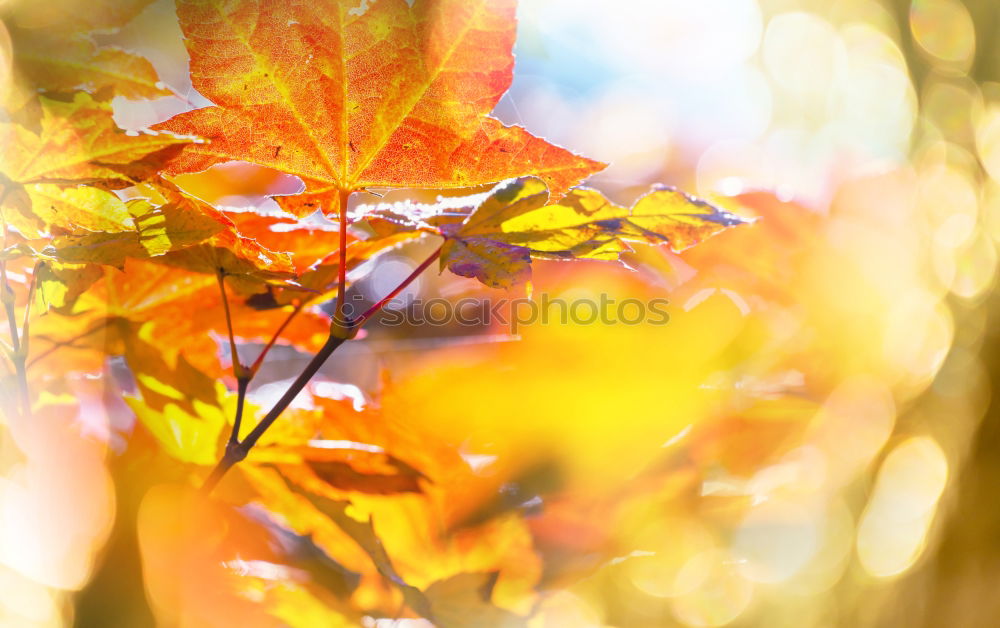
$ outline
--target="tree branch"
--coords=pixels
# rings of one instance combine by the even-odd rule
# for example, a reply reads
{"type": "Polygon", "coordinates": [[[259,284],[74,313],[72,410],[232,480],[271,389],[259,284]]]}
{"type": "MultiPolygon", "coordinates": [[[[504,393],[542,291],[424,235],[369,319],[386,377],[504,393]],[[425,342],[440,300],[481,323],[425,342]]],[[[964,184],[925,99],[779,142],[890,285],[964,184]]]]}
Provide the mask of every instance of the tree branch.
{"type": "MultiPolygon", "coordinates": [[[[31,415],[31,403],[26,372],[26,357],[27,347],[26,326],[19,335],[16,317],[16,304],[15,295],[9,283],[6,270],[6,260],[0,260],[0,297],[6,314],[10,337],[10,344],[11,352],[9,357],[14,366],[19,390],[19,412],[24,419],[31,415]]],[[[33,297],[35,278],[36,274],[33,270],[29,286],[28,302],[25,309],[24,318],[25,327],[30,313],[30,305],[33,297]]],[[[8,230],[6,220],[4,215],[2,228],[3,247],[6,248],[8,240],[8,230]]],[[[0,204],[5,199],[10,188],[5,186],[4,192],[0,196],[0,204]]]]}
{"type": "Polygon", "coordinates": [[[440,256],[441,246],[420,264],[392,291],[358,318],[345,325],[339,324],[335,319],[331,326],[331,332],[324,345],[271,409],[242,441],[231,437],[226,447],[223,457],[207,477],[202,487],[203,492],[210,493],[223,477],[231,468],[244,459],[262,436],[309,382],[338,347],[354,336],[364,323],[409,285],[440,256]],[[346,330],[347,335],[340,334],[346,330]]]}
{"type": "Polygon", "coordinates": [[[23,320],[21,328],[21,345],[14,361],[23,403],[23,414],[26,418],[31,416],[31,396],[26,374],[30,335],[29,336],[30,313],[35,291],[38,268],[41,262],[36,262],[29,280],[27,299],[23,315],[23,320]]]}
{"type": "Polygon", "coordinates": [[[263,434],[308,383],[329,357],[346,339],[331,334],[323,346],[267,414],[247,436],[244,440],[227,447],[224,456],[211,473],[202,487],[204,492],[209,493],[230,468],[243,459],[263,434]]]}
{"type": "Polygon", "coordinates": [[[233,373],[237,381],[237,405],[233,424],[226,448],[227,454],[230,449],[239,445],[239,436],[247,389],[253,375],[240,361],[232,324],[232,319],[224,284],[225,269],[219,268],[216,274],[224,310],[230,348],[233,373]]]}

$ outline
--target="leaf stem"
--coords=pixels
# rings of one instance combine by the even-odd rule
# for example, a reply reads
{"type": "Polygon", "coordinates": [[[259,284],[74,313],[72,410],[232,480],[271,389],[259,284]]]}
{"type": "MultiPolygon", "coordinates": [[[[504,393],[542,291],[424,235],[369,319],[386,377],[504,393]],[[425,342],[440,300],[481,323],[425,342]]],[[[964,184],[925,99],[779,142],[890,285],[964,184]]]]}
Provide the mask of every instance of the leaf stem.
{"type": "Polygon", "coordinates": [[[334,311],[334,319],[344,321],[343,312],[346,293],[346,265],[347,253],[346,255],[348,220],[347,211],[351,190],[340,190],[338,211],[339,215],[339,228],[338,289],[336,303],[334,311]]]}

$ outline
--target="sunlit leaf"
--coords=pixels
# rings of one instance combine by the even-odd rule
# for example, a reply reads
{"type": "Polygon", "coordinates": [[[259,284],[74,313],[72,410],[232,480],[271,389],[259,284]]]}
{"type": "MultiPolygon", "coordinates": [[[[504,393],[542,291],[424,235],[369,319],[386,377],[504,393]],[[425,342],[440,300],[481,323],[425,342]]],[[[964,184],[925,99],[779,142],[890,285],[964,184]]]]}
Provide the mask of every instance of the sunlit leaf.
{"type": "Polygon", "coordinates": [[[405,187],[464,187],[535,173],[550,185],[555,196],[603,167],[528,134],[520,127],[507,127],[487,115],[508,87],[512,79],[515,4],[511,1],[408,3],[397,0],[369,3],[358,9],[347,1],[327,0],[305,6],[268,0],[259,4],[186,0],[179,2],[179,15],[192,61],[191,72],[195,88],[217,105],[178,115],[157,128],[210,139],[210,145],[188,147],[167,169],[172,173],[199,171],[226,160],[245,160],[301,177],[306,184],[306,194],[281,199],[287,208],[303,216],[319,208],[337,210],[338,191],[378,186],[405,187]]]}
{"type": "Polygon", "coordinates": [[[60,36],[45,29],[41,31],[16,29],[12,33],[14,41],[14,60],[18,68],[37,89],[45,92],[70,93],[78,89],[84,89],[92,93],[109,90],[128,99],[156,98],[172,94],[159,80],[155,70],[147,59],[114,47],[98,47],[89,39],[78,33],[68,36],[60,36]]]}
{"type": "Polygon", "coordinates": [[[79,264],[65,264],[57,262],[48,262],[39,265],[35,272],[36,292],[44,309],[53,309],[59,311],[67,311],[71,309],[80,295],[103,276],[99,267],[95,265],[79,264]]]}
{"type": "Polygon", "coordinates": [[[30,199],[32,217],[39,220],[39,231],[47,231],[52,229],[79,230],[90,232],[116,232],[131,231],[135,229],[135,225],[125,203],[112,193],[95,187],[84,186],[74,187],[64,187],[52,184],[31,184],[25,188],[30,199]]]}
{"type": "Polygon", "coordinates": [[[15,184],[47,183],[66,184],[95,183],[114,189],[126,187],[136,182],[136,177],[153,175],[163,164],[143,162],[149,155],[175,145],[188,143],[192,140],[161,132],[127,133],[115,125],[110,104],[98,102],[86,93],[78,92],[70,102],[41,98],[43,113],[39,135],[13,122],[0,123],[0,144],[6,148],[0,155],[0,174],[15,184]],[[115,167],[133,171],[127,176],[118,171],[115,167]],[[145,163],[149,168],[141,173],[137,165],[145,163]]]}
{"type": "Polygon", "coordinates": [[[369,219],[389,225],[382,232],[418,230],[441,235],[446,239],[441,252],[441,266],[461,276],[474,277],[491,287],[506,288],[529,279],[531,258],[562,260],[591,259],[615,261],[631,249],[628,242],[667,246],[674,251],[682,251],[725,229],[747,223],[745,219],[667,186],[657,185],[628,208],[614,204],[596,190],[585,188],[573,189],[557,202],[550,204],[550,195],[543,180],[531,176],[498,185],[485,199],[471,198],[474,205],[456,208],[442,203],[435,206],[409,205],[375,206],[363,214],[369,219]]]}
{"type": "MultiPolygon", "coordinates": [[[[144,199],[135,199],[121,206],[126,211],[131,229],[123,229],[116,232],[78,233],[55,237],[45,253],[68,262],[82,263],[87,262],[122,267],[128,258],[144,259],[163,255],[206,241],[225,229],[227,225],[223,217],[187,203],[177,202],[157,206],[144,199]]],[[[106,193],[95,188],[79,188],[97,193],[106,193]]]]}

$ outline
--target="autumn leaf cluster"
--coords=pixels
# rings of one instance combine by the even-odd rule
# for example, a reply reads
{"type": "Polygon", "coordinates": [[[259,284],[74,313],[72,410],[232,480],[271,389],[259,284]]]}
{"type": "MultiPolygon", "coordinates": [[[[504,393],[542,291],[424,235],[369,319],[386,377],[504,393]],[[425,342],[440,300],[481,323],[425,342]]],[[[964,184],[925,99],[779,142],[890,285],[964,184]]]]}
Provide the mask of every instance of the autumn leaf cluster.
{"type": "Polygon", "coordinates": [[[106,397],[103,386],[126,391],[116,410],[136,421],[114,466],[139,495],[132,516],[120,515],[119,526],[138,535],[146,594],[157,618],[201,625],[354,625],[364,617],[423,616],[442,626],[518,624],[531,614],[534,592],[544,582],[557,582],[538,553],[539,531],[527,524],[523,505],[558,483],[559,469],[547,462],[481,476],[468,451],[394,415],[348,386],[304,381],[264,419],[251,382],[275,344],[326,358],[377,312],[346,316],[343,295],[388,253],[413,244],[433,251],[418,269],[434,266],[500,289],[530,280],[532,260],[620,260],[637,243],[683,250],[746,220],[668,186],[657,186],[626,207],[580,184],[605,167],[488,115],[512,82],[516,4],[511,0],[314,2],[178,0],[193,89],[210,102],[136,133],[119,129],[112,100],[172,97],[147,59],[100,43],[99,33],[122,26],[148,4],[136,0],[50,7],[52,14],[38,26],[31,3],[17,4],[8,17],[18,88],[5,95],[6,119],[0,124],[4,303],[11,320],[5,414],[7,426],[78,412],[85,400],[106,397]],[[240,211],[203,201],[183,184],[183,176],[232,163],[245,162],[299,179],[300,193],[276,196],[277,209],[240,211]],[[416,188],[462,195],[459,203],[379,202],[378,191],[416,188]],[[217,481],[233,466],[212,498],[191,489],[219,462],[217,481]]]}

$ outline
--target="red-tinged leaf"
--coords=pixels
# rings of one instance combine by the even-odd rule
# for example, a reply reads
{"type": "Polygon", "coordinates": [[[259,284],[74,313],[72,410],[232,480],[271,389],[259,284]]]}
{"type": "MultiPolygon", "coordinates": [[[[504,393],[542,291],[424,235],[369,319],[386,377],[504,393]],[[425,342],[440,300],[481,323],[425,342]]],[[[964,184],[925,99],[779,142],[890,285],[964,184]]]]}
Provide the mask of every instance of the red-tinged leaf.
{"type": "MultiPolygon", "coordinates": [[[[236,231],[273,251],[287,253],[291,256],[296,272],[301,274],[314,264],[336,251],[339,245],[339,232],[336,225],[304,223],[286,215],[279,216],[263,215],[253,211],[226,212],[226,216],[234,224],[236,231]]],[[[356,236],[348,233],[348,245],[356,240],[356,236]]]]}
{"type": "Polygon", "coordinates": [[[442,257],[449,270],[459,276],[474,278],[486,285],[495,288],[508,289],[519,283],[529,280],[531,276],[531,251],[527,248],[508,244],[487,238],[474,236],[463,239],[449,239],[442,249],[442,257]]]}
{"type": "Polygon", "coordinates": [[[556,196],[604,166],[533,137],[520,127],[507,127],[487,115],[510,85],[513,67],[512,47],[516,30],[513,0],[448,0],[441,2],[382,0],[358,6],[343,0],[326,0],[305,4],[268,0],[258,3],[226,3],[219,0],[180,0],[178,10],[191,58],[191,73],[195,88],[217,105],[179,115],[157,127],[210,140],[210,145],[188,146],[168,168],[168,173],[195,172],[224,161],[245,160],[301,177],[307,186],[304,195],[282,198],[284,207],[302,216],[317,209],[338,210],[339,191],[377,186],[455,188],[535,173],[547,182],[556,196]]]}
{"type": "MultiPolygon", "coordinates": [[[[295,302],[314,302],[329,298],[337,290],[339,281],[339,251],[328,255],[314,264],[298,276],[295,286],[284,286],[274,294],[274,305],[284,305],[295,302]]],[[[401,232],[384,237],[367,240],[354,240],[346,247],[348,280],[349,284],[359,278],[354,271],[358,271],[359,267],[368,263],[410,241],[419,238],[422,234],[415,232],[401,232]]]]}
{"type": "MultiPolygon", "coordinates": [[[[150,327],[144,339],[167,354],[181,353],[196,369],[213,377],[222,377],[223,370],[216,338],[226,338],[227,332],[221,297],[215,276],[127,258],[121,271],[108,270],[101,280],[79,297],[66,317],[53,313],[33,323],[33,353],[56,352],[45,360],[47,364],[62,363],[68,360],[83,360],[89,364],[104,354],[121,354],[124,349],[110,337],[106,327],[109,322],[124,319],[137,326],[144,323],[150,327]]],[[[291,307],[258,310],[230,291],[229,299],[237,339],[266,344],[291,315],[291,307]]],[[[292,346],[302,351],[315,352],[328,337],[329,317],[317,309],[302,306],[284,329],[277,344],[292,346]]]]}

